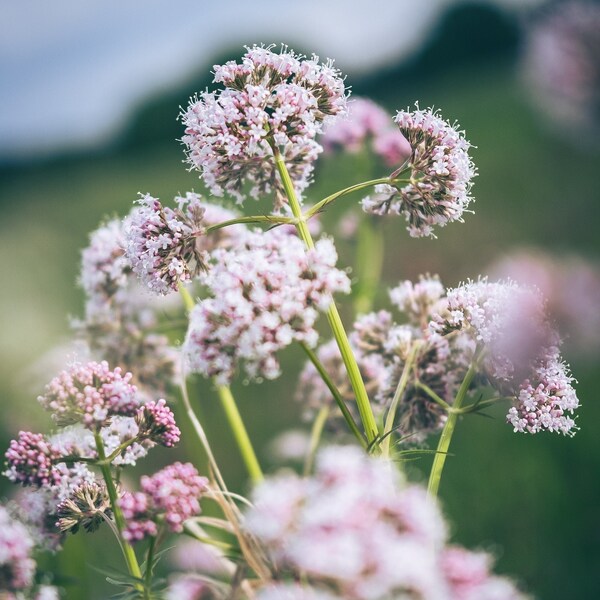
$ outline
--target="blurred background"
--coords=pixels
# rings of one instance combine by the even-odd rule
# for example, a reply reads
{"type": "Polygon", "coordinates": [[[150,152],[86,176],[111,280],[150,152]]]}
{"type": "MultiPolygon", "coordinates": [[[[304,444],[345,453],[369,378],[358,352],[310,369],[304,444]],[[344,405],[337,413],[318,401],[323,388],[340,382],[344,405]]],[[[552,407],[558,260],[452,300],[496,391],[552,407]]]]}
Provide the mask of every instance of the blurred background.
{"type": "MultiPolygon", "coordinates": [[[[592,424],[600,421],[598,359],[600,355],[599,196],[597,178],[600,153],[600,6],[500,0],[486,2],[383,0],[278,2],[266,0],[203,3],[185,0],[134,2],[30,1],[0,5],[0,264],[4,283],[0,288],[0,442],[3,449],[20,428],[42,430],[49,421],[34,399],[58,367],[55,350],[70,340],[69,318],[82,315],[82,293],[76,285],[81,250],[103,217],[126,214],[140,190],[169,202],[178,192],[202,191],[201,181],[182,164],[181,125],[175,118],[192,93],[210,86],[212,64],[240,56],[243,44],[285,42],[296,50],[334,58],[356,96],[368,96],[392,111],[415,103],[439,107],[446,119],[457,120],[466,131],[479,172],[474,189],[476,213],[439,231],[438,239],[410,240],[403,222],[391,218],[384,224],[386,255],[379,299],[385,305],[387,287],[423,272],[438,273],[447,286],[480,274],[523,276],[548,292],[567,339],[565,354],[579,383],[579,431],[573,440],[553,435],[516,435],[504,421],[504,407],[489,412],[490,418],[467,417],[458,428],[440,493],[457,542],[495,552],[499,571],[515,576],[528,591],[542,599],[590,599],[600,592],[600,445],[592,424]]],[[[305,358],[293,347],[282,355],[285,377],[262,385],[234,385],[240,407],[264,465],[276,466],[269,444],[283,429],[303,427],[292,389],[305,358]]],[[[42,559],[49,570],[61,570],[68,599],[105,598],[112,594],[93,567],[118,561],[115,542],[103,532],[69,538],[61,555],[42,559]]],[[[192,392],[231,487],[244,492],[244,471],[214,394],[207,385],[197,381],[192,392]]],[[[345,186],[386,173],[363,154],[322,157],[307,196],[313,202],[345,186]]],[[[176,451],[156,450],[137,469],[147,473],[176,458],[192,459],[199,450],[191,439],[176,451]]],[[[347,207],[359,200],[350,196],[323,217],[324,229],[332,233],[347,207]]],[[[406,465],[413,479],[426,477],[430,457],[406,465]]],[[[355,246],[340,238],[341,264],[353,264],[355,246]]],[[[0,482],[0,495],[7,498],[13,491],[5,479],[0,482]]],[[[353,318],[347,306],[343,316],[349,324],[353,318]]]]}

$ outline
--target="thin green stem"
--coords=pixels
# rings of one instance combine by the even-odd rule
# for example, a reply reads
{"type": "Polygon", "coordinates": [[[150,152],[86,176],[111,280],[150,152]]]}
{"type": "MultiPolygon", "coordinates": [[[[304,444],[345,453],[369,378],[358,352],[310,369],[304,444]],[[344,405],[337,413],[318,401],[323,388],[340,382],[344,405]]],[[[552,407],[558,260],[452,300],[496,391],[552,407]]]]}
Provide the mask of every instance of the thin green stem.
{"type": "Polygon", "coordinates": [[[358,245],[356,253],[356,269],[358,281],[354,302],[355,314],[365,314],[371,311],[382,272],[384,252],[384,240],[381,230],[381,220],[366,215],[360,222],[358,233],[358,245]]]}
{"type": "Polygon", "coordinates": [[[307,476],[311,473],[317,451],[324,427],[330,412],[329,407],[326,405],[321,407],[316,416],[312,426],[309,449],[306,458],[304,466],[304,475],[307,476]]]}
{"type": "Polygon", "coordinates": [[[418,380],[415,381],[415,386],[423,391],[435,402],[447,411],[450,412],[456,412],[453,406],[451,406],[445,401],[434,391],[430,387],[418,380]]]}
{"type": "Polygon", "coordinates": [[[428,485],[428,494],[432,497],[437,497],[441,479],[450,444],[459,414],[458,412],[461,408],[467,394],[469,388],[477,371],[475,361],[469,368],[456,396],[452,408],[456,410],[449,413],[440,438],[430,474],[428,485]]]}
{"type": "MultiPolygon", "coordinates": [[[[255,483],[262,481],[264,477],[254,451],[248,434],[229,387],[216,384],[217,391],[237,443],[250,476],[255,483]]],[[[186,307],[189,313],[195,305],[193,298],[184,286],[180,285],[179,290],[186,307]]],[[[186,409],[190,418],[193,414],[194,420],[192,421],[198,433],[198,425],[204,434],[202,427],[191,409],[184,382],[182,389],[184,392],[184,402],[187,402],[186,409]]],[[[207,441],[205,435],[202,442],[206,449],[207,441]]]]}
{"type": "Polygon", "coordinates": [[[217,230],[230,226],[238,224],[268,223],[271,224],[293,224],[295,220],[288,217],[284,217],[276,215],[256,215],[254,216],[244,216],[224,221],[210,226],[205,229],[204,233],[209,234],[217,230]]]}
{"type": "Polygon", "coordinates": [[[410,179],[393,179],[388,176],[371,180],[370,180],[353,185],[338,191],[325,198],[314,205],[307,211],[305,216],[309,219],[322,210],[323,208],[337,199],[348,194],[373,186],[380,184],[386,184],[393,185],[397,183],[410,183],[410,179]]]}
{"type": "Polygon", "coordinates": [[[350,429],[362,446],[366,449],[367,445],[364,437],[354,420],[339,391],[316,354],[306,343],[302,342],[300,344],[326,385],[334,398],[344,417],[350,429]]]}
{"type": "Polygon", "coordinates": [[[393,429],[398,406],[408,384],[410,375],[414,365],[417,354],[421,346],[420,342],[415,342],[412,347],[406,360],[399,382],[397,386],[385,420],[384,433],[384,437],[381,442],[382,455],[385,457],[390,457],[391,433],[393,429]]]}
{"type": "Polygon", "coordinates": [[[146,564],[146,569],[144,577],[145,584],[144,589],[144,600],[150,600],[150,592],[152,585],[153,568],[154,556],[156,545],[157,538],[153,536],[150,539],[149,545],[147,553],[146,564]]]}
{"type": "MultiPolygon", "coordinates": [[[[369,443],[373,442],[378,435],[378,428],[360,371],[334,300],[332,298],[327,314],[327,318],[341,353],[354,392],[362,423],[369,443]]],[[[276,167],[280,176],[291,209],[296,221],[296,226],[299,235],[309,250],[315,246],[307,224],[306,218],[303,214],[290,176],[282,156],[277,146],[273,143],[272,148],[274,154],[276,167]]]]}
{"type": "MultiPolygon", "coordinates": [[[[106,457],[103,442],[99,433],[94,434],[97,453],[100,460],[99,464],[106,486],[110,501],[116,527],[119,534],[119,539],[127,566],[130,574],[134,577],[141,579],[142,575],[133,547],[124,539],[123,534],[125,527],[125,521],[118,502],[118,495],[109,464],[105,462],[106,457]]],[[[135,587],[141,592],[143,586],[140,585],[135,587]]]]}
{"type": "Polygon", "coordinates": [[[195,302],[194,302],[193,298],[188,290],[184,285],[180,283],[178,287],[179,291],[184,303],[187,312],[191,312],[195,306],[195,302]]]}
{"type": "Polygon", "coordinates": [[[217,391],[231,429],[233,433],[247,470],[253,482],[258,483],[264,479],[264,476],[255,453],[247,431],[229,387],[224,385],[217,385],[217,391]]]}

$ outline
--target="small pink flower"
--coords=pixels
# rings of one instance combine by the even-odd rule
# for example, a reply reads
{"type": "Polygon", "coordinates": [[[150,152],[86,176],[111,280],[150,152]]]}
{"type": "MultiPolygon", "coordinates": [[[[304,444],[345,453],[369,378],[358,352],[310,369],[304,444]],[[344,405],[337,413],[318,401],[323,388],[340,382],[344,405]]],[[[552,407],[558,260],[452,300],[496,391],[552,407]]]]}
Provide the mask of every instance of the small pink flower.
{"type": "Polygon", "coordinates": [[[147,403],[139,409],[136,418],[136,422],[139,428],[139,435],[141,439],[148,439],[153,442],[160,444],[166,447],[172,447],[179,442],[181,433],[176,424],[173,412],[166,404],[165,399],[161,399],[155,402],[152,401],[147,403]]]}
{"type": "Polygon", "coordinates": [[[123,374],[120,368],[110,369],[106,361],[99,362],[75,363],[68,369],[63,371],[46,386],[45,394],[38,398],[43,407],[52,413],[53,419],[61,426],[77,423],[81,423],[91,429],[97,429],[107,424],[113,415],[134,416],[139,405],[136,386],[131,384],[132,374],[128,373],[123,374]]]}
{"type": "Polygon", "coordinates": [[[13,482],[40,487],[56,485],[60,482],[61,476],[55,465],[62,457],[60,450],[51,443],[43,434],[20,431],[18,439],[11,441],[9,448],[5,454],[7,461],[8,469],[4,474],[13,482]]]}

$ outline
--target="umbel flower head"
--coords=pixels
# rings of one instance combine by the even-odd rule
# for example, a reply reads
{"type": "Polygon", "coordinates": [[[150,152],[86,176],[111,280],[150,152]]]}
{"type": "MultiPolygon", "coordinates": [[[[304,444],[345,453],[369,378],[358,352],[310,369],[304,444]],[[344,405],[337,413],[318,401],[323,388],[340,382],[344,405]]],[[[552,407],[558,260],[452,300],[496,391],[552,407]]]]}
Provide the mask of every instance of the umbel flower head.
{"type": "Polygon", "coordinates": [[[328,308],[333,292],[350,292],[350,281],[344,272],[336,268],[337,254],[332,241],[328,239],[318,240],[313,249],[306,251],[300,239],[277,229],[265,233],[258,231],[248,233],[232,250],[218,250],[213,253],[214,262],[204,280],[212,296],[197,304],[192,312],[184,349],[187,362],[191,370],[225,383],[231,380],[242,361],[248,377],[273,379],[279,375],[279,364],[275,353],[297,340],[314,347],[318,338],[315,323],[320,312],[328,308]]]}
{"type": "MultiPolygon", "coordinates": [[[[441,430],[446,420],[446,411],[415,384],[417,380],[426,385],[450,405],[468,368],[474,345],[468,339],[433,337],[429,329],[429,322],[446,294],[438,276],[420,276],[419,282],[403,281],[390,291],[390,298],[398,311],[392,312],[383,310],[360,316],[355,322],[349,336],[350,342],[367,388],[373,400],[374,412],[382,414],[389,408],[404,370],[408,367],[408,379],[396,412],[398,433],[411,443],[421,443],[428,434],[441,430]]],[[[308,414],[333,401],[331,394],[312,364],[308,362],[301,374],[296,398],[311,410],[308,414]]],[[[317,354],[350,409],[354,409],[354,398],[337,345],[333,340],[319,347],[317,354]]]]}
{"type": "Polygon", "coordinates": [[[443,226],[452,221],[460,221],[471,200],[470,191],[476,170],[468,152],[471,146],[457,126],[443,120],[432,109],[422,110],[418,108],[414,111],[399,111],[395,118],[400,131],[411,146],[410,158],[394,173],[400,173],[406,170],[410,171],[410,183],[393,185],[384,184],[376,186],[374,194],[365,198],[361,203],[365,212],[379,215],[390,214],[403,215],[408,223],[408,231],[412,237],[432,236],[434,226],[443,226]]]}
{"type": "Polygon", "coordinates": [[[98,429],[110,422],[111,417],[118,415],[125,416],[135,416],[139,403],[136,386],[131,384],[132,373],[122,374],[122,370],[118,367],[111,371],[106,360],[99,363],[91,361],[85,364],[76,363],[56,376],[46,387],[45,394],[37,398],[43,407],[52,413],[52,417],[59,426],[81,423],[89,429],[98,429]]]}
{"type": "Polygon", "coordinates": [[[211,243],[205,239],[205,227],[234,217],[234,213],[221,208],[203,203],[199,195],[189,193],[184,197],[176,197],[178,209],[163,207],[159,200],[147,194],[138,201],[141,208],[133,211],[126,223],[125,236],[127,257],[133,270],[147,288],[157,294],[164,295],[172,291],[177,291],[179,283],[189,280],[207,268],[208,251],[230,236],[230,232],[221,232],[211,238],[211,243]]]}
{"type": "Polygon", "coordinates": [[[81,272],[79,280],[86,296],[84,317],[73,321],[72,326],[78,337],[84,340],[90,351],[91,357],[98,360],[110,360],[111,364],[135,373],[135,382],[144,394],[154,398],[165,395],[167,387],[177,378],[180,359],[178,350],[171,345],[167,336],[155,331],[159,318],[159,311],[164,307],[164,299],[144,293],[137,277],[133,272],[125,254],[126,239],[125,232],[132,217],[143,209],[136,207],[123,221],[116,219],[107,222],[91,234],[89,245],[82,252],[81,272]]]}
{"type": "Polygon", "coordinates": [[[172,447],[179,442],[181,433],[176,424],[173,413],[167,405],[165,399],[161,399],[156,402],[151,401],[147,403],[139,409],[135,419],[139,429],[139,439],[147,439],[152,442],[160,444],[166,447],[172,447]]]}
{"type": "Polygon", "coordinates": [[[5,456],[8,468],[4,473],[12,482],[39,487],[56,485],[61,481],[61,475],[55,465],[63,457],[60,449],[42,434],[24,431],[20,431],[17,439],[11,441],[5,456]]]}
{"type": "Polygon", "coordinates": [[[124,536],[128,541],[135,542],[158,534],[157,521],[159,517],[164,520],[169,530],[173,532],[183,532],[183,524],[185,520],[200,513],[199,499],[208,488],[208,479],[199,475],[193,464],[176,462],[159,471],[150,477],[144,475],[141,479],[142,492],[130,493],[125,493],[119,502],[127,523],[124,536]]]}
{"type": "Polygon", "coordinates": [[[598,32],[600,28],[600,6],[595,2],[580,0],[572,0],[568,2],[556,3],[540,13],[540,18],[528,32],[522,66],[528,90],[533,94],[539,106],[554,122],[556,126],[572,136],[580,144],[583,137],[596,145],[600,126],[600,44],[598,32]]]}
{"type": "Polygon", "coordinates": [[[492,575],[489,570],[491,561],[488,556],[483,564],[478,560],[478,572],[467,568],[474,555],[463,548],[460,555],[449,555],[446,527],[437,505],[420,487],[404,485],[393,466],[383,460],[367,456],[360,448],[335,446],[319,452],[314,476],[303,479],[293,474],[269,478],[256,489],[252,508],[246,513],[246,526],[265,547],[277,569],[280,579],[302,580],[303,586],[268,585],[259,593],[258,598],[385,600],[392,598],[419,598],[449,600],[460,598],[497,598],[503,600],[516,600],[523,597],[509,580],[492,575]],[[468,587],[471,595],[458,595],[458,585],[468,587]],[[505,594],[493,596],[487,593],[493,589],[504,590],[505,594]]]}
{"type": "Polygon", "coordinates": [[[434,315],[430,327],[434,335],[451,336],[457,333],[471,337],[481,355],[481,369],[491,384],[503,394],[514,397],[514,405],[506,417],[516,431],[534,433],[545,430],[571,435],[577,430],[572,416],[579,403],[568,367],[562,360],[559,349],[560,341],[558,334],[547,320],[544,300],[537,290],[518,285],[512,282],[492,282],[482,279],[475,282],[468,282],[448,291],[445,305],[441,306],[439,314],[434,315]]]}
{"type": "MultiPolygon", "coordinates": [[[[29,588],[33,583],[36,568],[36,564],[31,555],[34,547],[34,543],[26,527],[13,516],[4,506],[0,506],[0,595],[4,596],[4,592],[15,592],[29,588]]],[[[13,598],[10,594],[7,598],[13,598]]]]}
{"type": "Polygon", "coordinates": [[[279,53],[273,51],[273,47],[248,47],[240,63],[232,61],[214,67],[214,82],[222,84],[224,88],[216,92],[205,92],[192,99],[188,108],[180,115],[186,129],[182,140],[187,148],[188,161],[192,167],[200,170],[205,183],[214,195],[221,196],[225,193],[234,196],[241,204],[246,196],[245,184],[251,185],[250,195],[255,198],[265,194],[276,193],[276,207],[285,202],[282,185],[275,167],[271,144],[279,148],[297,190],[301,191],[308,185],[314,162],[322,148],[314,139],[330,121],[346,111],[346,91],[343,79],[330,61],[321,64],[317,55],[308,58],[282,47],[279,53]]]}

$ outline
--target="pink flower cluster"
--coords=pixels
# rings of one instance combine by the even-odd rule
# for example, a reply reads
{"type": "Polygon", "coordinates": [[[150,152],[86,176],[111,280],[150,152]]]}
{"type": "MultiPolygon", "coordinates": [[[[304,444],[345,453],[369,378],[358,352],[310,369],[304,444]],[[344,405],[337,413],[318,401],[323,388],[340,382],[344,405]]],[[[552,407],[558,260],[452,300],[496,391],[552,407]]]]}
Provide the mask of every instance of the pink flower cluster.
{"type": "Polygon", "coordinates": [[[132,377],[131,373],[122,374],[122,370],[118,367],[111,371],[106,361],[82,364],[78,363],[63,371],[46,386],[45,394],[37,398],[43,407],[52,413],[53,419],[61,426],[76,423],[81,423],[91,429],[98,429],[108,423],[114,415],[135,416],[139,403],[136,386],[130,383],[132,377]]]}
{"type": "Polygon", "coordinates": [[[232,61],[214,67],[214,82],[223,84],[224,89],[216,92],[205,92],[192,99],[188,108],[181,116],[186,129],[182,140],[187,147],[188,159],[191,166],[200,170],[205,183],[214,195],[230,194],[242,203],[246,196],[245,183],[251,184],[250,196],[255,197],[275,192],[277,207],[285,201],[282,186],[274,164],[271,143],[279,148],[297,189],[301,191],[308,185],[313,163],[322,149],[314,139],[327,123],[346,111],[346,91],[343,79],[330,61],[322,65],[314,54],[310,59],[283,48],[280,53],[273,52],[271,47],[254,46],[247,49],[240,64],[232,61]]]}
{"type": "Polygon", "coordinates": [[[80,283],[86,296],[86,315],[92,315],[106,310],[116,297],[121,295],[122,291],[127,285],[131,270],[129,263],[124,254],[124,246],[125,242],[122,224],[119,220],[115,219],[106,223],[90,235],[90,243],[82,252],[80,283]]]}
{"type": "Polygon", "coordinates": [[[55,465],[62,458],[62,454],[58,448],[42,434],[24,431],[20,431],[17,439],[10,442],[9,448],[5,454],[8,468],[4,473],[12,482],[39,487],[55,485],[60,482],[61,476],[55,465]]]}
{"type": "MultiPolygon", "coordinates": [[[[73,327],[79,338],[84,340],[93,358],[110,360],[111,364],[136,373],[136,382],[144,393],[152,397],[163,394],[168,385],[176,378],[180,361],[178,352],[170,343],[166,336],[152,331],[158,323],[157,313],[160,307],[158,299],[143,292],[125,254],[125,231],[131,215],[123,221],[112,220],[91,234],[89,246],[83,251],[80,280],[86,296],[84,319],[73,321],[73,327]]],[[[142,209],[134,208],[131,214],[135,214],[142,209]]]]}
{"type": "Polygon", "coordinates": [[[183,532],[183,524],[185,520],[200,513],[199,499],[207,489],[208,481],[205,477],[201,477],[191,463],[184,463],[176,462],[159,471],[150,477],[144,475],[141,479],[141,492],[124,494],[119,502],[127,523],[124,536],[128,541],[133,542],[139,541],[149,536],[157,535],[158,530],[156,522],[159,516],[163,518],[169,530],[175,532],[183,532]]]}
{"type": "Polygon", "coordinates": [[[460,130],[440,118],[438,114],[430,109],[422,110],[417,108],[414,112],[400,110],[394,118],[401,132],[411,146],[411,153],[406,166],[410,171],[410,182],[404,185],[377,185],[373,194],[363,199],[362,205],[365,212],[380,215],[391,213],[404,216],[409,224],[408,231],[412,237],[432,236],[434,226],[443,226],[452,221],[460,221],[471,200],[470,191],[476,170],[468,152],[470,145],[460,130]]]}
{"type": "MultiPolygon", "coordinates": [[[[391,300],[402,314],[402,319],[384,310],[363,315],[356,320],[350,335],[350,341],[369,394],[376,402],[373,407],[378,414],[388,409],[408,360],[413,362],[406,388],[397,409],[397,426],[400,433],[413,443],[422,442],[425,436],[440,429],[446,421],[446,412],[415,384],[416,379],[425,384],[450,405],[468,367],[472,353],[472,344],[463,345],[465,340],[432,337],[428,324],[446,294],[438,277],[424,276],[416,283],[404,281],[390,291],[391,300]]],[[[307,363],[300,377],[296,397],[313,411],[334,400],[312,363],[307,363]]],[[[318,349],[317,354],[352,411],[354,398],[337,345],[332,340],[318,349]]]]}
{"type": "Polygon", "coordinates": [[[549,315],[557,322],[561,333],[565,335],[565,343],[569,355],[576,354],[579,361],[584,360],[595,360],[600,353],[600,338],[597,334],[600,329],[600,266],[596,263],[578,256],[556,256],[537,249],[522,249],[508,255],[490,266],[489,271],[496,278],[510,278],[524,285],[531,285],[539,289],[547,301],[549,315]]]}
{"type": "Polygon", "coordinates": [[[515,397],[515,406],[510,409],[507,418],[516,431],[535,433],[544,430],[573,435],[577,429],[571,416],[579,404],[568,367],[561,359],[558,347],[560,342],[557,333],[547,320],[544,300],[537,290],[523,287],[511,282],[492,282],[482,279],[476,282],[468,282],[447,292],[446,304],[429,324],[434,336],[451,334],[455,332],[469,337],[478,345],[483,371],[493,385],[503,394],[515,397]]]}
{"type": "Polygon", "coordinates": [[[573,386],[574,379],[570,374],[568,367],[561,359],[558,348],[550,346],[538,359],[529,378],[525,379],[520,385],[518,392],[516,404],[508,412],[507,419],[516,432],[537,433],[544,430],[573,436],[577,429],[574,419],[571,416],[579,405],[578,397],[573,386]]]}
{"type": "Polygon", "coordinates": [[[462,549],[460,556],[454,548],[446,546],[446,526],[436,504],[420,487],[402,485],[393,464],[369,457],[358,447],[328,447],[318,455],[315,476],[304,479],[292,474],[269,479],[256,488],[253,507],[246,514],[246,526],[264,545],[281,575],[295,577],[302,573],[308,589],[269,586],[258,595],[261,600],[273,598],[308,599],[343,598],[347,600],[380,600],[407,596],[437,600],[455,600],[459,598],[494,598],[498,600],[515,600],[523,597],[510,582],[490,574],[489,569],[473,568],[474,554],[462,549]],[[502,595],[492,595],[492,590],[502,590],[502,595]],[[277,589],[285,591],[281,596],[274,595],[277,589]]]}
{"type": "Polygon", "coordinates": [[[0,506],[0,595],[5,598],[4,593],[25,590],[32,586],[36,568],[36,564],[31,555],[34,547],[34,543],[26,527],[13,517],[4,506],[0,506]]]}
{"type": "Polygon", "coordinates": [[[542,12],[542,17],[529,29],[522,67],[528,88],[532,92],[539,106],[554,122],[557,126],[575,137],[576,142],[580,143],[582,135],[595,144],[600,125],[600,45],[598,33],[600,29],[600,7],[596,2],[572,1],[554,4],[551,9],[542,12]]]}
{"type": "Polygon", "coordinates": [[[315,323],[320,312],[328,308],[333,292],[350,292],[350,280],[344,272],[336,268],[337,253],[331,239],[318,240],[313,249],[306,251],[298,238],[278,229],[267,232],[249,232],[232,250],[218,250],[213,253],[214,263],[204,279],[211,296],[197,305],[191,314],[184,350],[190,369],[224,383],[231,381],[242,361],[248,377],[274,379],[280,374],[276,352],[296,341],[302,341],[313,347],[318,339],[315,323]]]}
{"type": "Polygon", "coordinates": [[[172,447],[179,442],[181,433],[176,424],[173,412],[166,404],[165,399],[161,399],[155,402],[153,401],[147,403],[139,409],[135,419],[139,429],[139,439],[147,439],[152,442],[160,444],[166,447],[172,447]]]}
{"type": "Polygon", "coordinates": [[[348,104],[348,113],[347,118],[337,120],[326,132],[321,141],[326,151],[332,151],[339,148],[354,153],[360,151],[366,142],[371,142],[373,150],[389,167],[400,164],[410,155],[411,149],[405,138],[393,124],[392,118],[387,111],[369,99],[363,98],[353,98],[348,104]]]}
{"type": "MultiPolygon", "coordinates": [[[[149,195],[145,195],[138,201],[141,206],[138,210],[134,210],[127,221],[125,232],[127,257],[134,271],[146,287],[156,294],[163,295],[177,290],[180,283],[188,281],[206,268],[210,243],[205,238],[205,226],[234,218],[235,214],[222,208],[203,203],[197,194],[189,193],[184,197],[177,197],[178,209],[163,207],[159,200],[149,195]]],[[[221,232],[212,239],[217,243],[229,234],[221,232]]]]}

